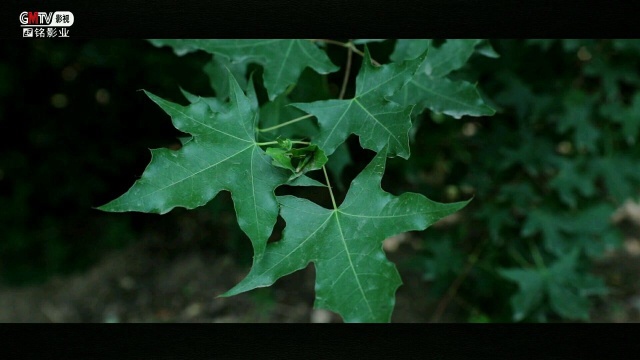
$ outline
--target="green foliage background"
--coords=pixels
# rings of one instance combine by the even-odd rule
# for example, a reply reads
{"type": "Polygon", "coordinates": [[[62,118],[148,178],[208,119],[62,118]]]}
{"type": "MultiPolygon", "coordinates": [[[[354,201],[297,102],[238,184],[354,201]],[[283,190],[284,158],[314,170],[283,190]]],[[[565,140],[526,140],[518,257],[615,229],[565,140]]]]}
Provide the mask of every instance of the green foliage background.
{"type": "Polygon", "coordinates": [[[443,242],[453,242],[454,246],[440,246],[434,239],[426,240],[431,251],[425,265],[436,282],[450,282],[460,270],[449,265],[453,260],[466,257],[465,249],[478,249],[479,259],[460,289],[461,297],[472,298],[479,312],[501,321],[588,320],[591,296],[606,293],[607,289],[602,280],[589,274],[592,261],[620,245],[622,240],[619,230],[610,220],[611,213],[626,199],[637,199],[640,179],[639,154],[636,144],[640,115],[637,109],[638,80],[634,65],[637,61],[639,41],[635,40],[531,40],[493,42],[500,59],[492,60],[481,58],[458,75],[479,81],[488,99],[499,110],[495,116],[459,124],[432,114],[432,121],[424,121],[416,136],[422,152],[433,156],[413,159],[414,163],[402,169],[415,185],[421,178],[430,180],[428,185],[418,185],[424,192],[438,191],[453,200],[470,193],[475,195],[457,239],[442,233],[443,242]],[[444,169],[445,176],[439,176],[426,169],[444,169]]]}
{"type": "MultiPolygon", "coordinates": [[[[433,297],[441,296],[459,276],[466,276],[457,293],[475,308],[471,320],[522,321],[588,320],[592,299],[607,292],[603,280],[590,274],[592,262],[621,243],[621,234],[608,218],[625,199],[637,198],[640,180],[639,151],[635,143],[640,129],[640,79],[637,72],[640,49],[638,40],[566,40],[490,41],[499,58],[474,54],[462,69],[447,74],[447,81],[465,80],[477,84],[486,102],[498,112],[492,117],[455,119],[449,115],[427,111],[413,118],[411,158],[389,160],[383,186],[393,194],[411,190],[446,203],[474,198],[455,226],[444,231],[431,229],[424,233],[426,252],[417,254],[414,263],[432,283],[433,297]]],[[[0,267],[4,283],[21,284],[42,281],[54,274],[82,271],[108,250],[129,244],[152,227],[168,236],[176,236],[170,218],[158,225],[154,215],[140,214],[116,215],[91,210],[124,192],[149,161],[148,148],[173,147],[179,134],[166,119],[164,114],[137,89],[144,88],[171,101],[184,102],[180,88],[202,96],[228,91],[221,83],[212,84],[206,73],[211,56],[196,52],[178,58],[167,48],[157,48],[143,41],[88,41],[60,42],[33,41],[2,44],[4,56],[0,61],[0,133],[5,134],[0,153],[0,267]]],[[[202,241],[246,259],[251,250],[233,222],[224,240],[203,237],[202,241]]],[[[357,149],[357,139],[348,139],[352,162],[345,167],[341,181],[346,185],[367,164],[370,155],[357,149]]],[[[301,75],[318,83],[307,94],[320,87],[329,99],[338,93],[343,73],[328,74],[325,83],[307,71],[301,75]]],[[[394,51],[395,41],[369,43],[372,58],[384,63],[394,51]]],[[[233,212],[229,202],[217,198],[204,210],[219,213],[233,212]]],[[[326,51],[335,64],[343,64],[345,49],[329,46],[326,51]]],[[[291,101],[308,101],[302,88],[291,101]]],[[[256,79],[261,78],[261,67],[250,65],[256,79]]],[[[362,59],[355,57],[354,70],[362,59]]],[[[268,95],[258,93],[264,102],[268,95]]],[[[293,108],[291,118],[299,116],[293,108]]]]}

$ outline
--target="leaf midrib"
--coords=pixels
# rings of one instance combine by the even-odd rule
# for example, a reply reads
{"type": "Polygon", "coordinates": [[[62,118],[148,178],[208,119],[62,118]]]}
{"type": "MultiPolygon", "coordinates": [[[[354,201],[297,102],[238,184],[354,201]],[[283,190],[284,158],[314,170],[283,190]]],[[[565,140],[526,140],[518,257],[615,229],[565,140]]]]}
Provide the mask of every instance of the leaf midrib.
{"type": "MultiPolygon", "coordinates": [[[[247,140],[225,132],[215,128],[207,124],[197,120],[192,116],[184,112],[173,104],[168,102],[164,105],[170,108],[174,111],[179,113],[188,119],[194,122],[212,130],[244,142],[253,142],[253,140],[247,140]]],[[[204,135],[208,135],[206,134],[201,134],[204,135]]]]}
{"type": "Polygon", "coordinates": [[[355,270],[355,266],[351,257],[349,250],[342,228],[339,218],[338,213],[339,215],[339,210],[335,208],[332,215],[335,215],[340,235],[341,240],[347,256],[351,270],[355,279],[362,297],[366,304],[370,314],[374,315],[361,283],[360,282],[357,272],[355,270]]]}
{"type": "Polygon", "coordinates": [[[292,49],[295,41],[291,41],[290,43],[280,67],[277,75],[274,82],[279,83],[280,81],[282,72],[289,58],[292,49]]]}
{"type": "Polygon", "coordinates": [[[262,272],[261,272],[259,276],[265,275],[275,268],[280,264],[287,259],[294,253],[304,245],[311,239],[312,239],[317,232],[324,228],[327,222],[330,220],[333,213],[331,213],[322,224],[321,224],[307,237],[302,241],[293,249],[285,255],[283,255],[281,259],[270,267],[262,272]]]}
{"type": "MultiPolygon", "coordinates": [[[[434,91],[430,89],[423,86],[414,79],[413,79],[409,82],[411,83],[417,87],[429,93],[434,95],[445,99],[463,106],[478,110],[482,110],[483,108],[482,106],[472,105],[460,101],[455,98],[450,97],[434,91]]],[[[460,91],[455,92],[459,94],[460,91]]]]}
{"type": "Polygon", "coordinates": [[[356,94],[355,98],[353,99],[361,98],[373,91],[374,91],[382,87],[393,80],[394,80],[402,75],[403,75],[409,70],[407,69],[404,70],[393,75],[390,78],[383,82],[379,83],[375,86],[367,90],[364,93],[360,94],[356,94]]]}
{"type": "Polygon", "coordinates": [[[401,149],[403,148],[402,144],[393,134],[387,127],[383,124],[372,114],[366,109],[367,108],[361,104],[357,99],[358,98],[354,98],[353,101],[357,103],[366,113],[378,123],[381,127],[385,129],[385,131],[389,134],[390,138],[392,138],[397,142],[401,149]]]}
{"type": "Polygon", "coordinates": [[[125,202],[122,204],[127,204],[132,203],[141,199],[152,195],[160,191],[162,191],[184,181],[192,178],[197,175],[214,167],[244,152],[254,146],[256,146],[253,144],[249,146],[226,158],[225,158],[218,162],[210,165],[181,179],[159,189],[157,189],[149,193],[140,196],[134,199],[125,202]]]}

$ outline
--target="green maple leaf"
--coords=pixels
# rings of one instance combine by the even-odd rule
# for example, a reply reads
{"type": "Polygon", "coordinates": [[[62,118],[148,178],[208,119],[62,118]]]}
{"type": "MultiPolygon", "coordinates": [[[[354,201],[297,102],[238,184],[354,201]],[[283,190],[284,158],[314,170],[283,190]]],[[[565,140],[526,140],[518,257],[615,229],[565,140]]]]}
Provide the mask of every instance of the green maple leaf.
{"type": "Polygon", "coordinates": [[[585,161],[579,159],[575,160],[569,160],[561,159],[559,171],[556,177],[549,182],[549,187],[557,191],[558,195],[563,202],[572,208],[576,208],[579,194],[585,197],[589,197],[596,193],[595,181],[595,177],[589,173],[585,165],[585,161]]]}
{"type": "Polygon", "coordinates": [[[534,209],[527,214],[526,220],[521,230],[521,235],[526,238],[541,233],[546,249],[555,254],[560,255],[564,249],[565,241],[564,237],[565,223],[566,218],[563,216],[558,216],[554,211],[547,209],[534,209]]]}
{"type": "Polygon", "coordinates": [[[410,115],[412,110],[412,106],[402,106],[386,99],[407,83],[427,56],[426,52],[417,58],[400,64],[395,63],[376,67],[372,65],[369,51],[365,47],[365,54],[362,66],[356,80],[356,92],[355,97],[349,100],[331,100],[293,104],[298,108],[317,117],[321,132],[314,141],[328,156],[353,133],[360,137],[360,143],[363,148],[379,151],[389,143],[389,155],[396,155],[408,159],[410,153],[408,133],[411,127],[410,115]]]}
{"type": "Polygon", "coordinates": [[[528,315],[541,305],[544,299],[544,287],[545,283],[544,278],[536,269],[519,269],[504,269],[498,272],[503,277],[517,283],[519,287],[519,291],[511,297],[511,302],[513,309],[513,321],[521,321],[528,315]]]}
{"type": "Polygon", "coordinates": [[[495,114],[495,110],[485,104],[477,89],[477,86],[465,81],[452,81],[446,78],[433,77],[423,73],[418,74],[399,91],[395,94],[390,99],[402,105],[417,104],[414,113],[419,114],[426,108],[439,113],[443,113],[458,119],[464,116],[490,116],[495,114]]]}
{"type": "Polygon", "coordinates": [[[365,169],[354,179],[342,204],[331,209],[324,208],[308,200],[289,196],[277,197],[281,207],[281,215],[286,223],[282,239],[268,245],[264,257],[255,263],[247,277],[222,296],[230,296],[260,287],[270,286],[279,278],[304,268],[312,261],[316,267],[316,308],[324,308],[337,312],[348,322],[385,322],[390,320],[395,300],[395,291],[402,283],[394,265],[386,259],[381,243],[385,238],[405,231],[423,230],[439,219],[464,207],[468,202],[444,204],[434,202],[419,194],[411,193],[394,196],[382,190],[380,183],[384,172],[387,149],[379,153],[365,169]]]}
{"type": "MultiPolygon", "coordinates": [[[[215,99],[196,98],[185,92],[192,104],[184,106],[167,101],[146,91],[146,94],[168,114],[177,129],[193,135],[183,142],[184,146],[180,150],[158,149],[152,150],[152,160],[138,181],[122,196],[98,209],[115,212],[134,211],[164,214],[176,207],[191,209],[206,204],[222,190],[231,191],[240,227],[252,241],[256,257],[261,257],[278,215],[278,206],[274,192],[276,187],[286,182],[289,176],[286,170],[271,166],[272,159],[256,144],[257,103],[251,94],[247,97],[232,76],[228,74],[230,85],[230,102],[221,103],[215,99]],[[215,112],[212,107],[221,111],[215,112]]],[[[291,185],[313,185],[311,180],[304,178],[291,185]]]]}
{"type": "MultiPolygon", "coordinates": [[[[492,116],[496,111],[485,104],[475,85],[465,81],[453,81],[446,78],[449,73],[462,67],[476,50],[476,47],[484,42],[480,39],[458,40],[448,40],[438,48],[433,47],[431,39],[424,39],[404,40],[397,40],[394,51],[390,57],[395,61],[400,61],[415,58],[428,49],[429,54],[417,74],[390,99],[402,105],[417,104],[413,114],[420,114],[425,108],[457,118],[464,116],[492,116]]],[[[486,56],[493,56],[497,55],[487,43],[480,52],[486,56]]]]}
{"type": "Polygon", "coordinates": [[[426,51],[426,50],[431,48],[432,43],[432,39],[397,39],[395,45],[394,50],[390,56],[390,59],[395,62],[399,62],[415,58],[426,51]]]}
{"type": "Polygon", "coordinates": [[[640,130],[640,92],[636,92],[631,100],[631,104],[629,106],[625,106],[619,102],[603,104],[600,109],[601,114],[609,118],[615,122],[621,124],[622,134],[629,145],[634,145],[636,141],[637,135],[640,130]]]}
{"type": "Polygon", "coordinates": [[[205,102],[213,112],[219,112],[224,111],[224,103],[217,98],[209,97],[201,97],[191,93],[181,88],[181,92],[186,99],[192,104],[201,101],[205,102]]]}
{"type": "Polygon", "coordinates": [[[609,222],[609,218],[615,209],[610,204],[600,204],[567,213],[559,213],[547,208],[541,208],[530,211],[521,232],[521,236],[528,237],[540,233],[544,243],[545,249],[558,256],[562,256],[572,249],[584,250],[587,255],[594,256],[601,255],[606,249],[611,247],[617,242],[619,238],[609,222]]]}
{"type": "Polygon", "coordinates": [[[568,92],[564,100],[564,104],[565,110],[564,114],[555,120],[557,128],[560,133],[565,133],[573,129],[574,141],[577,147],[586,149],[591,152],[595,152],[597,148],[597,141],[600,137],[600,132],[591,120],[596,96],[588,96],[585,92],[577,90],[573,90],[568,92]]]}
{"type": "Polygon", "coordinates": [[[242,89],[246,89],[247,83],[245,76],[248,64],[245,62],[232,62],[229,58],[222,56],[213,56],[211,61],[204,66],[203,70],[208,76],[210,81],[210,85],[215,92],[217,97],[221,99],[226,99],[229,95],[230,91],[229,84],[227,80],[227,72],[231,72],[239,84],[242,89]]]}
{"type": "Polygon", "coordinates": [[[297,83],[298,79],[305,68],[309,67],[321,74],[327,74],[340,69],[332,63],[325,52],[310,40],[273,39],[243,40],[206,40],[202,39],[180,40],[172,39],[168,40],[150,40],[154,45],[159,46],[167,45],[172,47],[178,55],[197,50],[202,50],[215,55],[221,55],[229,58],[232,63],[237,64],[258,63],[264,67],[264,84],[270,100],[274,99],[291,85],[297,83]]]}
{"type": "MultiPolygon", "coordinates": [[[[433,47],[431,39],[401,39],[396,42],[394,52],[390,55],[390,59],[397,62],[412,59],[429,50],[429,58],[422,64],[420,72],[424,73],[432,77],[443,77],[465,65],[475,51],[476,46],[482,44],[484,40],[478,39],[453,39],[448,40],[439,47],[433,47]]],[[[483,54],[487,53],[483,47],[483,54]]],[[[495,56],[495,52],[490,56],[495,56]]]]}
{"type": "Polygon", "coordinates": [[[619,155],[614,157],[606,156],[592,159],[589,164],[590,171],[601,177],[608,193],[618,202],[622,202],[631,197],[637,197],[637,183],[640,182],[640,169],[637,163],[637,158],[633,156],[619,155]]]}
{"type": "Polygon", "coordinates": [[[521,321],[531,314],[542,305],[546,298],[552,311],[565,318],[585,321],[589,319],[589,295],[604,295],[607,290],[602,280],[591,275],[582,273],[577,269],[578,263],[578,251],[574,251],[561,257],[547,268],[521,269],[503,269],[499,271],[500,275],[509,280],[518,283],[519,291],[511,297],[511,301],[514,312],[513,317],[514,321],[521,321]]]}

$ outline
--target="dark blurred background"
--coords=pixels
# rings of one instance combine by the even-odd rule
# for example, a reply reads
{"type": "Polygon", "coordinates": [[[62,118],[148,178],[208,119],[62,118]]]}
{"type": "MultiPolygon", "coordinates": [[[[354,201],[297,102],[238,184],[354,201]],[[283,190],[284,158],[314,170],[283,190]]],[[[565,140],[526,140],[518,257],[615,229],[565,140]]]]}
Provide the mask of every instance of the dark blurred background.
{"type": "MultiPolygon", "coordinates": [[[[168,48],[157,48],[144,40],[0,41],[0,291],[0,321],[263,321],[340,321],[336,316],[313,310],[313,267],[280,280],[273,286],[229,299],[214,299],[245,276],[251,261],[251,244],[237,226],[230,196],[224,191],[204,207],[191,211],[176,208],[164,216],[136,213],[112,214],[93,209],[125,193],[150,162],[150,148],[181,146],[169,117],[139,90],[146,89],[170,101],[186,103],[180,88],[201,96],[214,96],[203,67],[212,57],[200,51],[179,57],[168,48]]],[[[410,160],[391,159],[382,186],[393,194],[414,190],[442,203],[474,198],[474,202],[447,224],[416,234],[404,234],[386,243],[385,250],[399,268],[405,285],[399,289],[394,321],[431,321],[442,321],[512,321],[512,296],[523,288],[499,274],[501,267],[545,271],[536,260],[537,252],[551,265],[576,248],[581,261],[570,265],[571,281],[585,285],[574,292],[584,299],[595,294],[594,279],[585,276],[594,269],[609,288],[608,295],[592,304],[591,317],[599,321],[640,321],[639,208],[633,202],[640,188],[640,149],[635,144],[640,128],[640,78],[638,74],[640,40],[567,40],[491,41],[500,59],[474,55],[466,67],[448,76],[477,83],[486,101],[499,111],[494,117],[454,119],[428,111],[414,119],[410,160]]],[[[357,137],[348,140],[352,161],[339,177],[345,185],[364,167],[373,153],[359,149],[357,137]]],[[[563,320],[546,299],[526,321],[563,320]]],[[[394,42],[370,43],[373,58],[386,63],[394,42]]],[[[329,93],[336,97],[344,70],[329,75],[329,93]]],[[[335,64],[344,64],[345,48],[326,48],[335,64]]],[[[355,56],[347,98],[351,95],[361,59],[355,56]]],[[[260,69],[252,67],[260,95],[260,69]]],[[[273,237],[283,228],[279,222],[273,237]]]]}
{"type": "Polygon", "coordinates": [[[138,90],[143,88],[175,101],[182,100],[178,86],[199,94],[211,94],[208,81],[200,69],[209,56],[195,54],[185,58],[179,58],[166,49],[159,49],[144,41],[36,41],[0,42],[0,133],[3,139],[0,149],[0,277],[2,282],[15,285],[41,282],[53,274],[64,274],[83,269],[95,262],[105,251],[122,247],[137,237],[142,229],[151,223],[160,232],[171,232],[170,220],[160,222],[157,217],[140,214],[121,215],[105,213],[92,209],[118,196],[130,186],[150,159],[149,148],[168,147],[176,144],[176,131],[167,117],[138,90]]]}

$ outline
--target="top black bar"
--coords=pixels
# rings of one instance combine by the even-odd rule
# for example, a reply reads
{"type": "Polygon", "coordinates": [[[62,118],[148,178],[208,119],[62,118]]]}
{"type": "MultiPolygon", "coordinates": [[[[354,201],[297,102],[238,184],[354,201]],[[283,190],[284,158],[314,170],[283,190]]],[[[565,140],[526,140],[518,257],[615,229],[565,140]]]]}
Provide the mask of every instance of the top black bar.
{"type": "Polygon", "coordinates": [[[640,28],[634,20],[636,15],[632,1],[610,0],[577,1],[573,0],[441,0],[412,1],[344,0],[180,0],[135,1],[129,0],[51,0],[47,1],[29,0],[3,0],[0,5],[0,36],[7,38],[24,37],[19,15],[23,12],[44,12],[71,11],[74,16],[74,23],[69,29],[69,37],[84,38],[302,38],[539,38],[557,37],[586,38],[640,37],[640,28]]]}

